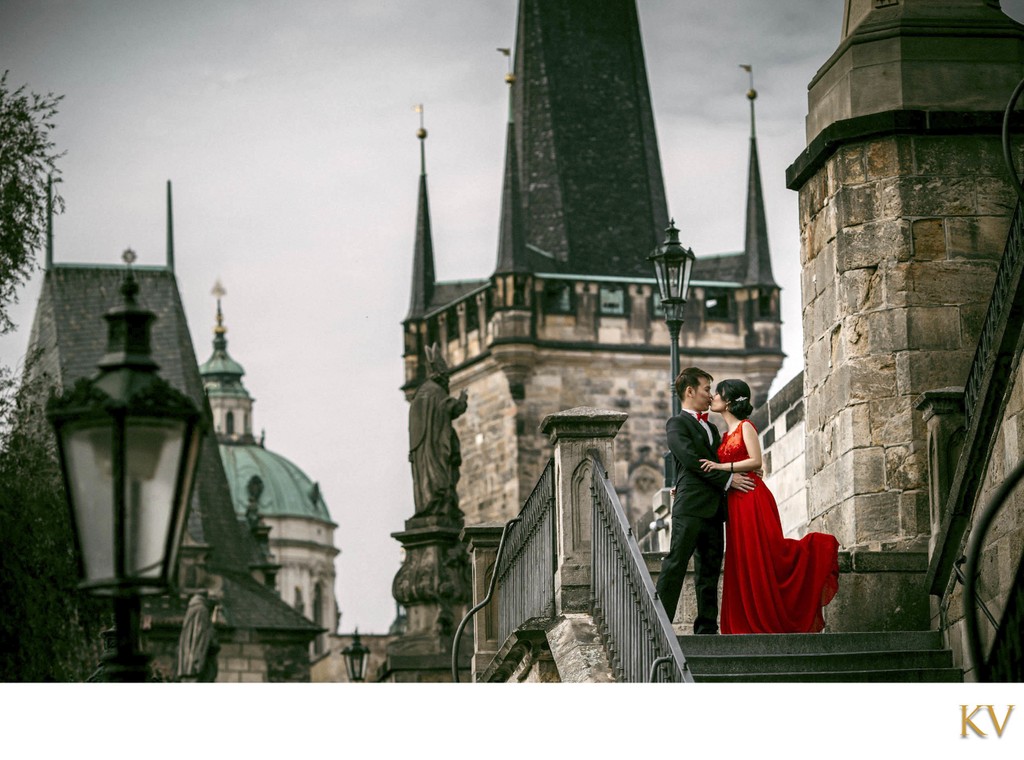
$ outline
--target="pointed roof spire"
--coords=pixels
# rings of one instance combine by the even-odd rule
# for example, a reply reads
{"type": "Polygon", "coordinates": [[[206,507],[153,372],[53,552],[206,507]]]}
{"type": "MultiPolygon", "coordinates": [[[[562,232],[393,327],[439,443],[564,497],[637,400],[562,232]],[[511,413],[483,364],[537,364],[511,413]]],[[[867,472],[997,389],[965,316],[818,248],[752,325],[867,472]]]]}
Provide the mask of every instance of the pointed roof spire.
{"type": "Polygon", "coordinates": [[[214,328],[213,353],[207,361],[198,368],[209,396],[210,388],[216,388],[217,394],[222,396],[229,395],[248,398],[249,394],[242,385],[241,378],[244,374],[244,368],[231,358],[227,351],[226,329],[221,308],[221,298],[227,293],[218,279],[210,293],[215,296],[217,301],[216,324],[214,328]]]}
{"type": "Polygon", "coordinates": [[[174,272],[174,250],[173,227],[172,196],[172,190],[171,181],[167,179],[166,192],[167,214],[167,241],[166,246],[167,250],[166,255],[167,259],[166,264],[169,271],[174,272]]]}
{"type": "Polygon", "coordinates": [[[413,109],[420,114],[420,127],[417,132],[417,136],[420,141],[421,167],[415,241],[410,305],[406,320],[418,318],[424,315],[428,309],[432,300],[436,283],[425,166],[425,142],[427,135],[423,122],[423,104],[418,104],[413,109]]]}
{"type": "Polygon", "coordinates": [[[46,203],[47,215],[46,238],[46,269],[51,269],[53,264],[53,209],[52,174],[47,177],[47,188],[46,203]]]}
{"type": "Polygon", "coordinates": [[[755,103],[757,93],[753,86],[752,65],[740,64],[741,68],[748,72],[750,79],[750,87],[747,93],[750,104],[751,127],[746,219],[745,252],[747,263],[747,272],[744,283],[750,285],[765,285],[776,286],[772,273],[765,211],[764,206],[757,148],[755,117],[755,103]]]}
{"type": "Polygon", "coordinates": [[[545,270],[581,275],[650,277],[642,252],[656,248],[669,219],[636,4],[636,0],[603,0],[596,2],[553,0],[519,0],[516,42],[512,53],[516,80],[513,98],[524,236],[532,261],[543,261],[533,254],[547,256],[545,270]]]}
{"type": "Polygon", "coordinates": [[[525,273],[531,271],[527,260],[519,181],[519,167],[512,93],[516,78],[511,69],[510,49],[498,47],[498,51],[510,58],[509,70],[504,79],[509,86],[509,119],[507,127],[505,170],[502,198],[497,262],[494,274],[525,273]]]}

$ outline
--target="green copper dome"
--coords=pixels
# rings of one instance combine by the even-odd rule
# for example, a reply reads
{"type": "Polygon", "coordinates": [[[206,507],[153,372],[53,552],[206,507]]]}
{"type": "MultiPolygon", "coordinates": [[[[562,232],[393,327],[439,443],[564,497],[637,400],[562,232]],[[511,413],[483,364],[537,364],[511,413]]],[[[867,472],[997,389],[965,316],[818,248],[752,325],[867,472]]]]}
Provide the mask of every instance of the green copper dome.
{"type": "Polygon", "coordinates": [[[263,516],[274,517],[307,517],[332,522],[330,515],[319,488],[301,469],[284,457],[269,451],[256,444],[221,444],[219,448],[236,512],[240,516],[245,516],[251,494],[256,495],[259,513],[263,516]]]}

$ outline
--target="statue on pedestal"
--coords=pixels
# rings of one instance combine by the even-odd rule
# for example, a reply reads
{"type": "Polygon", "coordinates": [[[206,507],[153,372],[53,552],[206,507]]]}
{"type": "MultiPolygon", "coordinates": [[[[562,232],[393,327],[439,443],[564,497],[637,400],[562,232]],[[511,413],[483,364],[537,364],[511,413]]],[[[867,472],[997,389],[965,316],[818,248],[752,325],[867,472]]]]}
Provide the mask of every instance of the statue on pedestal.
{"type": "Polygon", "coordinates": [[[413,477],[415,516],[436,516],[462,523],[462,513],[458,505],[457,487],[461,462],[460,442],[451,422],[467,410],[467,394],[464,389],[457,399],[449,395],[449,371],[438,344],[426,347],[427,365],[429,379],[418,388],[411,402],[409,417],[410,446],[409,455],[413,477]]]}

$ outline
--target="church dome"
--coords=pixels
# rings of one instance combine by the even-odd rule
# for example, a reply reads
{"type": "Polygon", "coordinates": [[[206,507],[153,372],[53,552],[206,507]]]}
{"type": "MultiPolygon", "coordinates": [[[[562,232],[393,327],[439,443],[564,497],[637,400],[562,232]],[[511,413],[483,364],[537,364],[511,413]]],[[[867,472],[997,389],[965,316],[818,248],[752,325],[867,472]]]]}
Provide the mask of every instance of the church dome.
{"type": "Polygon", "coordinates": [[[220,444],[219,450],[232,495],[234,506],[237,514],[244,517],[251,497],[255,497],[260,515],[267,517],[306,517],[332,522],[329,512],[320,492],[319,485],[315,483],[296,465],[284,457],[268,450],[257,444],[220,444]]]}

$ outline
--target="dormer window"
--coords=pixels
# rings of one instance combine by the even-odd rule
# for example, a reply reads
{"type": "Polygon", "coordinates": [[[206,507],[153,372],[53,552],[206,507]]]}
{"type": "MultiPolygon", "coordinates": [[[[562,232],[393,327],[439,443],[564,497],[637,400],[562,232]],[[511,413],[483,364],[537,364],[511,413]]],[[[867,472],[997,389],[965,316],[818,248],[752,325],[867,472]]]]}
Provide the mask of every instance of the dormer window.
{"type": "Polygon", "coordinates": [[[572,314],[574,310],[573,301],[573,291],[571,283],[561,282],[549,282],[545,284],[544,293],[544,309],[546,314],[572,314]]]}
{"type": "Polygon", "coordinates": [[[626,313],[626,295],[625,288],[620,285],[602,285],[599,289],[599,311],[601,315],[616,316],[624,316],[626,313]]]}
{"type": "Polygon", "coordinates": [[[727,320],[731,319],[731,295],[728,289],[714,288],[706,288],[705,293],[704,302],[705,318],[709,320],[727,320]]]}

